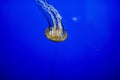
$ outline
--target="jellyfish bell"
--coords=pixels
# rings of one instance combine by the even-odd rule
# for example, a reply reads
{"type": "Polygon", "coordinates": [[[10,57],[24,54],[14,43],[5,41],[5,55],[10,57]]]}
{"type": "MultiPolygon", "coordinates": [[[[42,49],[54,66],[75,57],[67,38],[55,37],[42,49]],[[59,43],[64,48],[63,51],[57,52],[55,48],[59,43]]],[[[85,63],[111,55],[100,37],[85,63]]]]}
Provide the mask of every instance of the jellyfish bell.
{"type": "Polygon", "coordinates": [[[66,31],[65,30],[58,27],[56,28],[52,27],[48,27],[45,32],[46,37],[51,40],[55,42],[59,42],[64,41],[67,37],[68,36],[66,31]]]}

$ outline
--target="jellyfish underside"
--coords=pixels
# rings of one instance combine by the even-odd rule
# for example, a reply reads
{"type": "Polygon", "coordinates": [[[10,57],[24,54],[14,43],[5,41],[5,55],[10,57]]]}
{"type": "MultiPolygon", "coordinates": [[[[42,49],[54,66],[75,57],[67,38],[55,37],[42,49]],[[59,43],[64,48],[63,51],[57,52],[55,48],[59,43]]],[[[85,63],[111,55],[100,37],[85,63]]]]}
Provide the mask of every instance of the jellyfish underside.
{"type": "Polygon", "coordinates": [[[58,27],[54,28],[56,27],[48,27],[45,32],[46,37],[50,40],[54,41],[55,42],[59,42],[63,41],[67,38],[67,34],[65,30],[58,27]]]}

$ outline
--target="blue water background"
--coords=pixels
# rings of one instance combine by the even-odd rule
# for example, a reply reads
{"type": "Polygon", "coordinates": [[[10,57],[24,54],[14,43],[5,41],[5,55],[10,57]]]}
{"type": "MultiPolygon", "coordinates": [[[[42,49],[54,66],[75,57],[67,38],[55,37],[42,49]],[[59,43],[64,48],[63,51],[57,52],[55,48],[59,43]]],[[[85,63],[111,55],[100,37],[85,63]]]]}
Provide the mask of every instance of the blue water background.
{"type": "Polygon", "coordinates": [[[59,11],[63,18],[63,23],[64,27],[68,34],[68,38],[63,42],[56,43],[49,40],[45,37],[44,33],[48,25],[46,20],[41,12],[39,7],[35,4],[34,0],[1,0],[0,3],[0,60],[0,80],[120,80],[120,1],[114,0],[46,0],[51,4],[59,11]]]}

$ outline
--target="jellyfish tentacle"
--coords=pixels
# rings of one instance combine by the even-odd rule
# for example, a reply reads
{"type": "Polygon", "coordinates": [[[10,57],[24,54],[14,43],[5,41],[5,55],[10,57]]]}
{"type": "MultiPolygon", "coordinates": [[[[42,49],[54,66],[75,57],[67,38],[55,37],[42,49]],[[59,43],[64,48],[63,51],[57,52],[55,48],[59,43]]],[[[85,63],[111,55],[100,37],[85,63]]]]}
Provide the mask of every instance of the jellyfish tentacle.
{"type": "Polygon", "coordinates": [[[46,0],[36,0],[38,1],[41,6],[42,4],[42,8],[46,10],[50,15],[52,19],[54,27],[56,28],[57,24],[56,26],[56,21],[52,12],[51,11],[51,6],[50,8],[46,2],[46,0]]]}
{"type": "Polygon", "coordinates": [[[61,23],[62,18],[58,11],[51,5],[50,5],[47,3],[46,3],[50,9],[50,10],[55,14],[57,21],[56,20],[58,27],[62,28],[61,23]]]}

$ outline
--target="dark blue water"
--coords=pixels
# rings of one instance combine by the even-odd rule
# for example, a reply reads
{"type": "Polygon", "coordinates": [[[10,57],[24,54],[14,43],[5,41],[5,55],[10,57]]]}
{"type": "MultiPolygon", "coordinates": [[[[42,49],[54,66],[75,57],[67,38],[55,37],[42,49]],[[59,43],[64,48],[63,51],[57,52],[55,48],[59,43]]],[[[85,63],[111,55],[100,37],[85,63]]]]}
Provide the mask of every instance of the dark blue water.
{"type": "Polygon", "coordinates": [[[5,0],[0,2],[0,47],[1,45],[0,52],[0,80],[120,80],[120,1],[114,0],[46,0],[51,4],[59,11],[63,18],[63,23],[64,27],[68,34],[68,38],[63,42],[56,43],[49,40],[45,37],[44,33],[48,25],[46,20],[41,12],[39,7],[35,4],[34,0],[5,0]]]}

